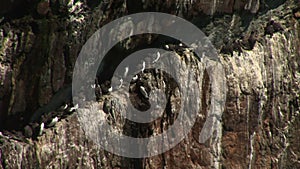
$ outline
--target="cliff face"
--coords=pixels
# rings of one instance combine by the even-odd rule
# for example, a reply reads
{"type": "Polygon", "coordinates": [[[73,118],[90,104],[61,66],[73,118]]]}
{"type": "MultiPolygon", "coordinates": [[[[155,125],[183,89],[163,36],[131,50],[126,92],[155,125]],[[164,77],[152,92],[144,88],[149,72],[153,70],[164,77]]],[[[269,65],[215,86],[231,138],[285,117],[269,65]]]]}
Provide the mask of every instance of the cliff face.
{"type": "MultiPolygon", "coordinates": [[[[119,1],[66,1],[52,0],[47,2],[32,1],[32,6],[26,10],[22,10],[20,1],[5,1],[6,9],[1,11],[0,34],[0,121],[1,132],[0,141],[1,148],[0,155],[1,161],[0,168],[300,168],[300,145],[299,141],[300,125],[300,54],[299,1],[258,1],[254,0],[236,1],[231,0],[197,1],[160,1],[146,0],[139,3],[129,0],[125,2],[119,1]],[[114,155],[98,147],[87,137],[80,126],[76,114],[66,115],[58,106],[50,107],[49,111],[59,112],[59,122],[53,127],[48,127],[41,136],[26,136],[24,128],[29,125],[32,129],[34,124],[29,124],[30,119],[37,110],[50,104],[58,93],[64,92],[63,88],[71,84],[74,65],[81,48],[87,40],[96,30],[113,20],[124,15],[144,11],[156,11],[174,14],[186,18],[200,28],[209,38],[220,53],[219,57],[224,68],[228,91],[226,97],[225,109],[221,118],[217,118],[220,131],[204,143],[199,143],[199,133],[206,119],[211,96],[211,81],[201,60],[197,60],[193,53],[176,52],[182,62],[195,68],[194,74],[198,79],[197,84],[198,88],[189,88],[191,93],[201,90],[201,96],[198,100],[201,107],[194,126],[186,138],[171,150],[157,156],[141,159],[132,159],[114,155]],[[270,32],[267,25],[272,20],[282,26],[283,30],[270,32]],[[244,44],[240,49],[233,46],[237,40],[244,44]],[[253,46],[251,42],[252,32],[256,32],[253,46]],[[18,15],[11,14],[18,8],[18,15]]],[[[146,137],[166,131],[178,116],[176,109],[180,96],[176,92],[176,87],[171,80],[158,73],[149,71],[142,75],[146,80],[139,82],[147,85],[150,89],[161,88],[166,91],[168,105],[161,119],[147,125],[135,125],[120,116],[120,112],[124,111],[125,100],[115,99],[119,96],[103,95],[95,105],[89,105],[99,107],[99,113],[122,133],[139,137],[146,137]]],[[[146,44],[151,45],[156,42],[156,36],[146,36],[127,40],[109,54],[105,69],[111,68],[124,54],[125,49],[138,48],[146,44]]],[[[132,102],[142,109],[148,106],[148,102],[133,94],[138,90],[134,83],[131,87],[132,102]]],[[[109,77],[110,72],[101,71],[101,76],[109,77]]],[[[61,105],[71,101],[62,99],[61,105]]],[[[38,125],[45,119],[35,120],[38,125]]]]}

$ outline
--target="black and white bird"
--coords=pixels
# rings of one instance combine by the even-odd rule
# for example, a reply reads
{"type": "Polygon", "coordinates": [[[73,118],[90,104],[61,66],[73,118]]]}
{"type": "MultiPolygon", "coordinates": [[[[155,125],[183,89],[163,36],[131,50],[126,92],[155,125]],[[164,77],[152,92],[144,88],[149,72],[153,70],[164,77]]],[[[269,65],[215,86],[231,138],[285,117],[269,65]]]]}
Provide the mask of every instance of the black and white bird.
{"type": "Polygon", "coordinates": [[[107,114],[110,113],[111,105],[111,103],[106,97],[103,103],[103,109],[102,107],[103,111],[107,114]]]}
{"type": "Polygon", "coordinates": [[[67,111],[69,106],[67,103],[63,103],[58,109],[58,111],[67,111]]]}
{"type": "Polygon", "coordinates": [[[141,71],[144,72],[146,65],[145,64],[145,60],[144,62],[143,60],[142,67],[141,71]]]}
{"type": "Polygon", "coordinates": [[[96,88],[96,84],[91,84],[91,88],[94,89],[96,88]]]}
{"type": "Polygon", "coordinates": [[[166,87],[166,84],[164,80],[162,80],[163,87],[162,85],[163,89],[167,88],[166,87]]]}
{"type": "Polygon", "coordinates": [[[271,23],[273,26],[275,32],[279,32],[284,31],[284,30],[280,23],[278,23],[272,20],[271,23]]]}
{"type": "Polygon", "coordinates": [[[170,50],[170,46],[167,44],[166,43],[163,47],[165,48],[163,49],[170,50]]]}
{"type": "Polygon", "coordinates": [[[129,71],[129,67],[125,67],[124,75],[123,76],[124,78],[128,76],[127,75],[129,71]]]}
{"type": "Polygon", "coordinates": [[[120,85],[118,86],[119,90],[122,86],[123,84],[123,79],[121,77],[120,81],[120,85]]]}
{"type": "Polygon", "coordinates": [[[58,121],[58,117],[56,115],[56,118],[55,116],[47,126],[49,127],[53,127],[58,121]]]}
{"type": "Polygon", "coordinates": [[[228,38],[225,38],[223,43],[224,43],[221,48],[220,53],[227,54],[231,55],[232,57],[233,53],[233,49],[232,40],[228,38]]]}
{"type": "Polygon", "coordinates": [[[278,23],[273,20],[270,20],[267,24],[265,28],[265,32],[264,35],[270,35],[272,38],[272,36],[274,33],[284,31],[283,27],[278,23]]]}
{"type": "Polygon", "coordinates": [[[138,79],[138,75],[136,75],[131,79],[134,81],[136,81],[138,79]]]}
{"type": "Polygon", "coordinates": [[[102,93],[102,94],[106,95],[104,94],[107,94],[112,91],[111,84],[112,83],[108,80],[105,81],[105,82],[100,85],[102,93]]]}
{"type": "Polygon", "coordinates": [[[43,133],[44,127],[44,123],[42,122],[40,126],[39,132],[38,134],[40,137],[43,133]]]}
{"type": "Polygon", "coordinates": [[[28,125],[27,124],[24,128],[24,133],[25,137],[29,138],[32,137],[33,133],[32,128],[28,125]]]}
{"type": "Polygon", "coordinates": [[[141,87],[139,88],[142,95],[147,99],[149,98],[149,96],[146,90],[143,86],[139,86],[141,87]]]}
{"type": "Polygon", "coordinates": [[[76,105],[70,108],[69,112],[71,112],[76,111],[79,107],[79,105],[77,103],[76,105]]]}
{"type": "Polygon", "coordinates": [[[100,99],[102,95],[102,91],[100,85],[98,84],[96,84],[95,92],[96,98],[96,100],[99,100],[100,99]]]}
{"type": "Polygon", "coordinates": [[[108,92],[112,92],[113,91],[113,87],[111,86],[112,87],[108,88],[108,92]]]}
{"type": "Polygon", "coordinates": [[[240,42],[241,41],[237,39],[233,41],[232,46],[233,51],[234,51],[238,52],[238,56],[239,54],[239,57],[242,52],[242,47],[240,42]]]}
{"type": "Polygon", "coordinates": [[[188,48],[189,47],[183,44],[184,43],[181,43],[177,44],[165,44],[163,48],[166,50],[171,51],[179,52],[183,52],[189,50],[188,48]]]}
{"type": "Polygon", "coordinates": [[[157,52],[157,56],[155,60],[152,62],[155,63],[159,60],[160,56],[160,52],[157,52]]]}
{"type": "Polygon", "coordinates": [[[254,31],[252,31],[250,35],[248,40],[249,46],[251,50],[253,49],[258,38],[257,35],[258,34],[254,31]]]}

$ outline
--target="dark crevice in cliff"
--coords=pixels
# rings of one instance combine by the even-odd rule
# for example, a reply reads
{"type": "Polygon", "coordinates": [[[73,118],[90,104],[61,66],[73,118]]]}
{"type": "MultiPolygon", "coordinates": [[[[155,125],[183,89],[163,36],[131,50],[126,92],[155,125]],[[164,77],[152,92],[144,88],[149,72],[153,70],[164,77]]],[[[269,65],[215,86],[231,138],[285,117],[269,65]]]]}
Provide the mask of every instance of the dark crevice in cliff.
{"type": "Polygon", "coordinates": [[[126,0],[126,6],[128,13],[128,14],[132,14],[141,12],[145,12],[143,8],[143,3],[142,1],[130,0],[126,0]]]}

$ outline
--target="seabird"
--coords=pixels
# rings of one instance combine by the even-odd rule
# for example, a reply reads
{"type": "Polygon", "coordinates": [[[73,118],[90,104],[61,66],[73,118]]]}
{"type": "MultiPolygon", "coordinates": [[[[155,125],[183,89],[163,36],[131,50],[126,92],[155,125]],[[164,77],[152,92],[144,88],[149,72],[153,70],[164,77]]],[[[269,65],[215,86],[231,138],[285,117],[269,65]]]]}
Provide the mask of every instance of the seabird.
{"type": "Polygon", "coordinates": [[[274,29],[272,25],[267,25],[267,27],[265,29],[264,35],[270,35],[272,38],[273,32],[274,34],[274,29]]]}
{"type": "Polygon", "coordinates": [[[273,20],[272,20],[268,22],[265,29],[265,35],[269,34],[272,38],[273,33],[280,32],[284,30],[282,26],[278,23],[277,23],[273,20]]]}
{"type": "Polygon", "coordinates": [[[66,110],[68,108],[68,104],[65,104],[63,108],[63,110],[66,110]]]}
{"type": "Polygon", "coordinates": [[[166,88],[166,85],[164,80],[162,80],[163,86],[163,88],[166,88]]]}
{"type": "Polygon", "coordinates": [[[32,137],[33,133],[32,128],[28,125],[27,124],[24,128],[24,133],[25,137],[29,138],[32,137]]]}
{"type": "Polygon", "coordinates": [[[96,85],[95,93],[97,101],[98,100],[98,98],[99,100],[102,95],[102,93],[101,88],[99,84],[96,85]]]}
{"type": "Polygon", "coordinates": [[[102,95],[102,90],[100,85],[98,81],[98,78],[95,78],[95,90],[96,100],[99,100],[102,95]]]}
{"type": "Polygon", "coordinates": [[[44,123],[42,122],[40,126],[39,135],[40,137],[43,133],[44,127],[44,123]]]}
{"type": "Polygon", "coordinates": [[[242,48],[239,40],[235,40],[233,43],[233,50],[238,52],[238,55],[240,55],[242,51],[242,48]]]}
{"type": "Polygon", "coordinates": [[[183,47],[184,48],[182,43],[182,46],[179,46],[178,44],[170,44],[166,46],[169,46],[165,48],[170,51],[180,51],[178,52],[183,51],[183,47]]]}
{"type": "Polygon", "coordinates": [[[97,88],[96,87],[96,84],[92,84],[91,87],[93,89],[97,88]]]}
{"type": "Polygon", "coordinates": [[[165,44],[164,47],[166,50],[169,50],[170,48],[168,44],[165,44]]]}
{"type": "Polygon", "coordinates": [[[147,92],[143,86],[140,86],[140,91],[144,97],[148,99],[149,97],[147,92]]]}
{"type": "Polygon", "coordinates": [[[145,61],[143,61],[142,66],[143,66],[141,71],[144,72],[145,68],[145,61]]]}
{"type": "Polygon", "coordinates": [[[138,79],[138,75],[136,75],[131,79],[134,81],[136,81],[138,79]]]}
{"type": "Polygon", "coordinates": [[[108,114],[110,112],[111,106],[109,101],[106,97],[103,104],[103,108],[102,108],[105,113],[108,114]]]}
{"type": "Polygon", "coordinates": [[[52,119],[52,120],[48,126],[49,127],[51,127],[55,125],[58,121],[58,117],[56,115],[56,117],[52,119]]]}
{"type": "Polygon", "coordinates": [[[69,112],[72,112],[77,110],[79,106],[78,105],[77,103],[75,106],[70,108],[69,112]]]}
{"type": "Polygon", "coordinates": [[[112,86],[108,89],[108,92],[112,92],[113,89],[112,86]]]}
{"type": "Polygon", "coordinates": [[[152,62],[155,63],[159,60],[160,56],[160,52],[157,52],[157,56],[155,60],[152,62]]]}
{"type": "Polygon", "coordinates": [[[226,54],[230,54],[232,57],[233,53],[233,47],[232,43],[229,39],[225,39],[223,43],[225,44],[221,47],[221,51],[219,52],[226,54]]]}
{"type": "Polygon", "coordinates": [[[119,84],[118,88],[121,88],[123,84],[123,79],[121,77],[120,82],[120,86],[119,84]]]}
{"type": "Polygon", "coordinates": [[[257,40],[257,33],[253,31],[252,31],[248,40],[250,48],[251,49],[253,49],[257,40]]]}
{"type": "Polygon", "coordinates": [[[124,78],[127,76],[129,69],[129,67],[125,67],[124,78]]]}
{"type": "Polygon", "coordinates": [[[106,93],[112,92],[108,90],[111,90],[109,88],[111,85],[110,81],[106,80],[105,82],[100,85],[102,93],[104,94],[108,94],[106,93]]]}
{"type": "Polygon", "coordinates": [[[274,28],[274,32],[275,30],[274,34],[276,32],[280,32],[284,30],[282,26],[280,26],[282,25],[273,21],[272,24],[274,28]]]}

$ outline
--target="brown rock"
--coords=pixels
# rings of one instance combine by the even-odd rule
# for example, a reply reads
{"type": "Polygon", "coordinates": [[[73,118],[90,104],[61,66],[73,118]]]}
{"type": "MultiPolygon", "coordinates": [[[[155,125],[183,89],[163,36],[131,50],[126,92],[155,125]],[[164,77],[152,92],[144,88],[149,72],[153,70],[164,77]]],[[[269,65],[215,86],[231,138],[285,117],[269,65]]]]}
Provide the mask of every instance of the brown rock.
{"type": "Polygon", "coordinates": [[[31,127],[28,125],[27,124],[24,128],[24,136],[28,138],[31,138],[33,136],[33,132],[31,127]]]}
{"type": "Polygon", "coordinates": [[[300,18],[300,11],[296,12],[294,14],[295,18],[300,18]]]}

